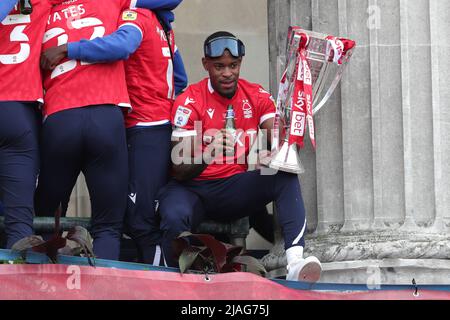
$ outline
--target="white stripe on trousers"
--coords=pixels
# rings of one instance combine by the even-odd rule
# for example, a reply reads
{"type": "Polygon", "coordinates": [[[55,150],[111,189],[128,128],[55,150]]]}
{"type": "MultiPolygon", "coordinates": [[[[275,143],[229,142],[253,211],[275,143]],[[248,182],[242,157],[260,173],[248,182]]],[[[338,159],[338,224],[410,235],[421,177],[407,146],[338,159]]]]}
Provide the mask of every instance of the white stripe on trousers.
{"type": "Polygon", "coordinates": [[[292,244],[292,246],[294,246],[298,245],[298,244],[303,236],[305,232],[306,228],[306,218],[305,220],[302,231],[301,232],[297,237],[292,244]]]}
{"type": "Polygon", "coordinates": [[[161,256],[161,248],[158,244],[155,249],[155,254],[153,264],[155,266],[160,266],[161,256]]]}

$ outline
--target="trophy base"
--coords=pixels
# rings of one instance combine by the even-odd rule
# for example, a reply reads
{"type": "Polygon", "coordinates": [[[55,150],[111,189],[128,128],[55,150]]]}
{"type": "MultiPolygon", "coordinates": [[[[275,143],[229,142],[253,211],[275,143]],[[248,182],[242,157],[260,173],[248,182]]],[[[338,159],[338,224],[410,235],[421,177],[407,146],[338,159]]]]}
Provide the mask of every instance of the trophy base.
{"type": "Polygon", "coordinates": [[[261,163],[266,166],[275,170],[279,170],[281,171],[299,175],[305,172],[305,169],[300,159],[297,145],[289,145],[286,141],[280,149],[275,151],[271,157],[261,160],[261,163]]]}

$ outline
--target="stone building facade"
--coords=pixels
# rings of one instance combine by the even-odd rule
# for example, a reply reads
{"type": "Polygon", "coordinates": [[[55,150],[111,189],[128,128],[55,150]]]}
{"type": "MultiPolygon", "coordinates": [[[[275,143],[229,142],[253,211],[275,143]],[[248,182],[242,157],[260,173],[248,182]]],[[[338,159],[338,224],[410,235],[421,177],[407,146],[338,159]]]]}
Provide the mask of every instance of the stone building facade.
{"type": "MultiPolygon", "coordinates": [[[[283,67],[286,32],[289,25],[299,25],[310,30],[351,38],[357,42],[357,48],[339,89],[326,106],[316,117],[317,135],[317,151],[306,148],[302,153],[303,161],[308,170],[300,178],[307,207],[309,224],[308,251],[319,257],[325,263],[322,281],[347,282],[411,283],[413,278],[419,283],[450,283],[450,152],[450,87],[447,81],[450,75],[447,40],[450,35],[450,2],[442,0],[269,0],[268,5],[271,90],[275,90],[283,67]]],[[[266,261],[270,269],[284,263],[270,256],[266,261]]]]}

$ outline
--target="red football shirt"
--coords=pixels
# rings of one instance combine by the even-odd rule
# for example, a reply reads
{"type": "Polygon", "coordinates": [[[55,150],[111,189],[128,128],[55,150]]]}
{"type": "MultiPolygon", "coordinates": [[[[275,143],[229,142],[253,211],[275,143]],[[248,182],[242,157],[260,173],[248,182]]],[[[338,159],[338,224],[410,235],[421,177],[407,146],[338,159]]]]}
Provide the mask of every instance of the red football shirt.
{"type": "MultiPolygon", "coordinates": [[[[44,72],[44,88],[46,92],[45,96],[44,115],[48,116],[56,112],[68,109],[100,104],[111,104],[130,107],[126,86],[123,60],[112,63],[103,63],[91,64],[81,61],[65,59],[51,72],[44,72]]],[[[122,12],[130,7],[132,0],[70,0],[53,7],[50,14],[43,42],[43,50],[55,46],[84,39],[92,39],[110,34],[117,30],[117,22],[122,12]]]]}
{"type": "Polygon", "coordinates": [[[235,155],[231,157],[218,156],[202,173],[196,180],[211,180],[225,178],[244,172],[248,170],[247,157],[251,147],[256,140],[260,125],[269,119],[275,117],[276,108],[273,98],[259,85],[240,79],[236,93],[232,99],[228,99],[215,92],[208,78],[198,83],[190,86],[187,90],[177,98],[173,106],[172,113],[174,127],[173,138],[192,136],[202,136],[202,151],[211,142],[214,134],[225,126],[225,118],[228,105],[232,104],[235,114],[235,125],[236,129],[235,140],[235,155]]]}
{"type": "Polygon", "coordinates": [[[136,52],[125,62],[126,78],[127,85],[132,107],[132,111],[126,115],[126,127],[141,126],[148,126],[157,125],[170,122],[170,117],[171,109],[174,99],[174,86],[173,65],[171,54],[176,50],[173,31],[169,33],[170,39],[168,41],[165,33],[155,14],[151,10],[136,9],[124,11],[119,22],[119,27],[130,24],[135,26],[142,32],[142,41],[140,46],[136,52]]]}
{"type": "Polygon", "coordinates": [[[16,6],[4,20],[0,24],[0,101],[42,101],[43,97],[42,81],[39,64],[42,40],[51,6],[50,0],[32,0],[33,12],[31,15],[21,15],[16,6]]]}

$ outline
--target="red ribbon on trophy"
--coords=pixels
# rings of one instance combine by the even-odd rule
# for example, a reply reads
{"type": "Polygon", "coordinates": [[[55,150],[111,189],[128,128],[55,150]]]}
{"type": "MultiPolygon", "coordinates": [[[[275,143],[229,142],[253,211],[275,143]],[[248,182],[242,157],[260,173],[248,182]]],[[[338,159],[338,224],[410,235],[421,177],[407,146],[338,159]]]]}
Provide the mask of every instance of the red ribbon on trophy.
{"type": "Polygon", "coordinates": [[[294,92],[292,102],[292,115],[289,141],[289,145],[296,144],[302,149],[304,146],[304,140],[305,132],[308,128],[311,142],[314,149],[316,148],[315,135],[315,130],[313,116],[313,99],[312,76],[310,68],[307,59],[307,49],[309,38],[305,33],[300,33],[301,38],[298,51],[297,68],[297,74],[294,92]]]}
{"type": "Polygon", "coordinates": [[[328,44],[327,53],[329,57],[329,61],[332,62],[331,61],[340,65],[343,63],[343,58],[345,57],[349,50],[351,50],[355,47],[356,43],[353,41],[348,39],[340,38],[332,36],[328,36],[326,39],[328,40],[328,44]]]}

